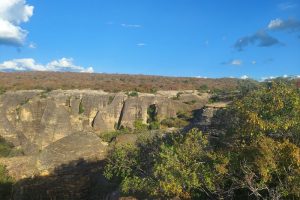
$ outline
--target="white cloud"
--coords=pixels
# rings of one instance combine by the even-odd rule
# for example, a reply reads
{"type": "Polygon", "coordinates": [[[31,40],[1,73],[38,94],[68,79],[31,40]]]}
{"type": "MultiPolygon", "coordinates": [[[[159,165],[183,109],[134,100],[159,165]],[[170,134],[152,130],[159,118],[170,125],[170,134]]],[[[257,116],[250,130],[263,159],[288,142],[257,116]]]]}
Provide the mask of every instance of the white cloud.
{"type": "Polygon", "coordinates": [[[26,0],[1,0],[0,3],[0,44],[11,45],[19,46],[23,44],[26,37],[28,33],[27,31],[22,29],[20,26],[21,23],[28,22],[30,18],[33,14],[33,11],[34,7],[27,4],[26,5],[26,0]]]}
{"type": "Polygon", "coordinates": [[[146,44],[144,43],[137,43],[136,45],[140,47],[146,46],[146,44]]]}
{"type": "Polygon", "coordinates": [[[34,49],[37,47],[36,44],[31,42],[28,46],[29,48],[34,49]]]}
{"type": "Polygon", "coordinates": [[[251,64],[255,65],[255,64],[258,62],[254,60],[250,62],[252,63],[251,64]]]}
{"type": "Polygon", "coordinates": [[[261,80],[262,81],[270,80],[278,78],[278,76],[270,76],[268,77],[262,77],[261,80]]]}
{"type": "Polygon", "coordinates": [[[198,78],[207,79],[209,77],[203,76],[197,76],[194,78],[198,78]]]}
{"type": "Polygon", "coordinates": [[[278,19],[271,20],[268,25],[268,29],[270,30],[279,31],[291,31],[291,32],[295,31],[299,31],[300,29],[300,21],[295,19],[289,18],[291,19],[284,20],[277,18],[278,19]]]}
{"type": "Polygon", "coordinates": [[[233,65],[238,65],[236,66],[241,65],[243,64],[242,60],[235,59],[231,61],[230,64],[233,65]]]}
{"type": "Polygon", "coordinates": [[[232,65],[239,66],[243,64],[243,61],[239,59],[232,59],[234,60],[225,61],[227,62],[223,62],[220,64],[227,65],[232,65]]]}
{"type": "Polygon", "coordinates": [[[243,79],[248,79],[250,78],[246,75],[244,75],[239,78],[243,79]]]}
{"type": "Polygon", "coordinates": [[[277,19],[271,20],[269,24],[268,23],[268,28],[271,29],[275,29],[279,27],[283,24],[283,20],[282,20],[278,18],[277,19]]]}
{"type": "Polygon", "coordinates": [[[123,24],[125,23],[121,24],[122,27],[129,28],[141,28],[142,26],[138,24],[123,24]]]}
{"type": "Polygon", "coordinates": [[[30,58],[26,58],[22,59],[15,59],[7,61],[5,61],[2,63],[0,63],[0,71],[58,71],[62,72],[66,71],[75,72],[80,72],[93,73],[94,71],[92,67],[84,68],[84,67],[73,64],[73,59],[71,58],[62,58],[58,60],[54,60],[46,64],[47,65],[38,64],[34,59],[30,58]]]}
{"type": "Polygon", "coordinates": [[[296,4],[289,2],[284,2],[286,3],[282,3],[278,5],[278,8],[282,10],[286,10],[291,9],[297,7],[297,4],[296,4]]]}

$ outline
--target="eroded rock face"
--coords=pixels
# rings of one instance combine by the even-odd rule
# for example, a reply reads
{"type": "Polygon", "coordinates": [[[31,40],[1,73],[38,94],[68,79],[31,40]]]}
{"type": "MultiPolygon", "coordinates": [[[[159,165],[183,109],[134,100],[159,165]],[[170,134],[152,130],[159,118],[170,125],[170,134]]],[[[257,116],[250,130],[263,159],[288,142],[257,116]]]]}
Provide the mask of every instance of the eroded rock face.
{"type": "Polygon", "coordinates": [[[185,101],[195,100],[198,107],[203,106],[209,99],[208,95],[200,96],[192,92],[187,94],[183,94],[180,100],[171,98],[179,92],[158,92],[156,95],[152,94],[141,94],[137,97],[129,97],[124,93],[107,93],[102,91],[86,90],[56,90],[48,93],[40,90],[34,90],[30,91],[11,91],[4,94],[0,95],[0,136],[13,143],[15,146],[23,149],[25,155],[32,155],[36,154],[54,142],[66,137],[75,132],[88,132],[97,133],[112,131],[122,126],[132,128],[135,120],[140,119],[147,124],[148,115],[147,111],[150,105],[154,105],[157,109],[157,115],[159,120],[176,116],[176,112],[192,109],[193,105],[188,105],[185,101]]]}
{"type": "MultiPolygon", "coordinates": [[[[104,199],[108,197],[98,196],[111,187],[101,173],[108,150],[108,144],[103,142],[97,135],[104,132],[113,131],[121,127],[128,127],[133,128],[134,122],[138,119],[146,123],[149,116],[148,112],[149,106],[154,107],[158,120],[176,116],[179,111],[187,111],[203,107],[207,102],[210,96],[196,94],[192,91],[183,94],[178,98],[178,91],[161,91],[156,94],[140,94],[136,97],[130,97],[124,93],[107,93],[102,91],[82,90],[71,90],[67,91],[59,90],[48,92],[40,90],[30,91],[11,91],[0,95],[0,136],[14,144],[16,149],[22,150],[23,156],[8,158],[0,158],[0,163],[6,166],[10,175],[19,181],[14,187],[13,199],[104,199]]],[[[134,133],[117,136],[116,145],[136,143],[137,137],[134,133]]]]}
{"type": "Polygon", "coordinates": [[[82,161],[89,162],[101,161],[105,159],[107,155],[108,149],[108,144],[102,141],[98,136],[91,132],[77,132],[69,135],[63,138],[52,143],[35,155],[27,156],[21,156],[4,158],[0,158],[0,163],[6,166],[10,175],[17,180],[24,178],[35,176],[44,176],[52,174],[58,168],[65,165],[67,166],[71,163],[75,164],[82,161]]]}
{"type": "Polygon", "coordinates": [[[44,149],[41,152],[38,156],[36,161],[37,169],[43,174],[50,173],[55,167],[70,163],[70,162],[82,159],[86,161],[104,160],[107,154],[108,144],[102,142],[100,138],[93,133],[86,133],[78,132],[67,136],[49,145],[44,149]]]}

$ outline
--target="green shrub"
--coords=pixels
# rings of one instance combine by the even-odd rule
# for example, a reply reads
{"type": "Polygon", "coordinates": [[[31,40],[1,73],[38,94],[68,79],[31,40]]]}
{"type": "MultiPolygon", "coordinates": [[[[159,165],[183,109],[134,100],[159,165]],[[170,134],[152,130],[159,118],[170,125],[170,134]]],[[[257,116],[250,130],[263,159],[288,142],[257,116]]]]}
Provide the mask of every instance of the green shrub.
{"type": "Polygon", "coordinates": [[[117,131],[113,131],[109,132],[101,133],[99,136],[103,141],[108,142],[109,142],[109,143],[113,141],[113,139],[117,137],[118,135],[122,134],[121,132],[117,131]]]}
{"type": "Polygon", "coordinates": [[[213,103],[220,102],[221,101],[219,95],[214,95],[209,99],[209,103],[213,103]]]}
{"type": "Polygon", "coordinates": [[[186,112],[182,111],[180,111],[176,113],[177,117],[177,118],[182,119],[186,121],[188,121],[193,117],[191,113],[186,112]]]}
{"type": "Polygon", "coordinates": [[[184,92],[178,92],[175,97],[170,98],[173,100],[179,100],[181,96],[183,93],[184,92]]]}
{"type": "Polygon", "coordinates": [[[200,92],[205,92],[209,89],[207,85],[205,84],[204,84],[200,86],[198,90],[200,92]]]}
{"type": "Polygon", "coordinates": [[[6,91],[4,88],[0,87],[0,95],[4,94],[6,91]]]}
{"type": "Polygon", "coordinates": [[[152,121],[154,122],[150,122],[149,125],[149,129],[152,130],[156,130],[160,129],[160,123],[157,121],[152,121]]]}
{"type": "Polygon", "coordinates": [[[108,142],[112,142],[118,135],[127,134],[133,133],[133,130],[131,130],[127,128],[122,128],[120,129],[115,131],[111,131],[100,133],[99,136],[103,141],[108,142]]]}
{"type": "Polygon", "coordinates": [[[137,131],[143,131],[148,129],[148,127],[146,123],[145,125],[141,119],[137,119],[139,120],[135,120],[134,123],[134,129],[137,131]]]}
{"type": "Polygon", "coordinates": [[[8,143],[5,139],[0,136],[0,157],[8,157],[10,154],[12,150],[13,146],[12,144],[8,143]]]}
{"type": "Polygon", "coordinates": [[[187,121],[182,119],[176,118],[169,118],[165,119],[161,121],[161,125],[167,127],[171,128],[173,127],[178,128],[182,128],[188,125],[190,123],[187,121]]]}
{"type": "Polygon", "coordinates": [[[151,88],[150,91],[150,93],[155,94],[157,93],[157,89],[155,88],[151,88]]]}
{"type": "Polygon", "coordinates": [[[137,91],[133,91],[126,94],[130,97],[138,97],[138,92],[137,91]]]}
{"type": "Polygon", "coordinates": [[[85,111],[83,106],[82,101],[80,101],[79,108],[79,114],[85,113],[83,112],[85,111]]]}
{"type": "Polygon", "coordinates": [[[171,199],[174,197],[178,197],[182,199],[199,199],[199,195],[204,195],[202,199],[211,199],[213,195],[205,192],[208,190],[213,191],[219,183],[219,178],[223,176],[226,172],[223,168],[227,163],[227,159],[215,155],[207,151],[208,139],[195,129],[185,134],[175,133],[162,138],[154,138],[136,146],[124,146],[118,147],[109,155],[107,164],[105,167],[104,174],[106,178],[120,182],[120,188],[123,193],[128,194],[136,194],[141,199],[171,199]],[[218,164],[219,168],[213,168],[214,164],[218,164]]]}

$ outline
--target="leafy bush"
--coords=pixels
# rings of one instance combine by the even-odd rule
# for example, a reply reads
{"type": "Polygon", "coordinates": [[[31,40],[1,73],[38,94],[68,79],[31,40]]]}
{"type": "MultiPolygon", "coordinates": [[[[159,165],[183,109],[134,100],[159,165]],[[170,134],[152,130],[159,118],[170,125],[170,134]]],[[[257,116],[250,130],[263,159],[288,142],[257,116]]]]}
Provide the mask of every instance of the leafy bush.
{"type": "Polygon", "coordinates": [[[198,90],[200,92],[205,92],[209,89],[207,85],[205,84],[204,84],[200,86],[198,90]]]}
{"type": "Polygon", "coordinates": [[[85,113],[83,112],[85,111],[83,106],[82,101],[80,101],[79,108],[79,114],[85,113]]]}
{"type": "Polygon", "coordinates": [[[4,94],[6,91],[4,88],[0,87],[0,95],[4,94]]]}
{"type": "Polygon", "coordinates": [[[158,121],[157,112],[157,108],[155,104],[153,104],[149,106],[147,110],[148,117],[147,122],[149,124],[148,128],[151,130],[156,130],[160,128],[160,123],[158,121]]]}
{"type": "Polygon", "coordinates": [[[177,118],[187,121],[191,120],[192,116],[192,114],[188,112],[187,112],[180,111],[176,113],[177,117],[177,118]]]}
{"type": "Polygon", "coordinates": [[[150,93],[155,94],[157,93],[157,89],[155,88],[151,88],[150,91],[150,93]]]}
{"type": "Polygon", "coordinates": [[[138,92],[137,91],[133,91],[126,94],[130,97],[138,97],[138,92]]]}
{"type": "Polygon", "coordinates": [[[148,128],[147,124],[144,124],[142,119],[137,119],[139,120],[135,120],[134,123],[134,129],[137,131],[143,131],[148,129],[148,128]]]}
{"type": "Polygon", "coordinates": [[[258,90],[251,92],[243,98],[234,102],[228,111],[232,112],[232,119],[230,122],[232,125],[232,131],[237,135],[241,135],[249,138],[262,135],[275,136],[273,137],[289,138],[294,141],[300,146],[300,93],[296,88],[281,82],[272,82],[258,90]]]}
{"type": "Polygon", "coordinates": [[[177,118],[168,118],[166,119],[165,119],[161,121],[161,125],[164,126],[171,128],[171,127],[180,128],[187,126],[190,123],[185,120],[177,118]]]}
{"type": "Polygon", "coordinates": [[[242,195],[240,190],[248,191],[243,194],[244,198],[247,198],[249,192],[258,199],[300,199],[300,190],[299,192],[300,184],[300,148],[286,140],[282,142],[276,141],[268,137],[263,136],[253,140],[250,144],[243,147],[240,146],[231,151],[229,171],[230,176],[228,178],[235,187],[239,188],[239,195],[242,195]]]}
{"type": "Polygon", "coordinates": [[[195,198],[200,196],[207,197],[212,197],[215,195],[211,192],[217,187],[219,180],[226,172],[225,167],[228,164],[226,158],[220,157],[210,153],[206,149],[208,142],[206,137],[196,130],[193,130],[184,135],[178,134],[170,135],[166,138],[156,138],[146,143],[135,146],[127,146],[119,147],[112,152],[108,159],[108,164],[106,165],[104,174],[108,179],[120,182],[121,189],[123,193],[128,194],[134,193],[142,197],[159,198],[164,199],[174,197],[179,197],[184,199],[195,198]],[[211,166],[217,165],[217,170],[211,166]]]}
{"type": "Polygon", "coordinates": [[[13,146],[12,144],[8,143],[5,139],[0,136],[0,157],[8,157],[10,154],[12,150],[13,146]]]}
{"type": "Polygon", "coordinates": [[[221,101],[219,95],[214,95],[210,97],[209,102],[210,103],[215,103],[221,101]]]}
{"type": "Polygon", "coordinates": [[[106,132],[99,134],[99,136],[103,141],[108,142],[112,142],[114,138],[115,138],[119,135],[131,133],[133,132],[128,129],[124,128],[119,130],[114,131],[106,132]]]}
{"type": "Polygon", "coordinates": [[[154,121],[149,123],[149,127],[147,127],[151,130],[156,130],[160,129],[160,123],[158,121],[154,121]]]}
{"type": "Polygon", "coordinates": [[[179,100],[181,96],[183,93],[184,92],[178,92],[175,97],[170,98],[173,100],[179,100]]]}

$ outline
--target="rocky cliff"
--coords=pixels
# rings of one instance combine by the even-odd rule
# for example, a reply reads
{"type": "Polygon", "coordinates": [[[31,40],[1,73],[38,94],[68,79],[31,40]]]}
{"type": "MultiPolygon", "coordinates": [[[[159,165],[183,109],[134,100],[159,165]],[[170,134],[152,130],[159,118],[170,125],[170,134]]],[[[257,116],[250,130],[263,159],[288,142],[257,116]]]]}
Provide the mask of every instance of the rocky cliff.
{"type": "Polygon", "coordinates": [[[17,154],[9,158],[0,158],[0,164],[5,165],[11,176],[20,181],[14,188],[14,199],[58,199],[66,197],[73,199],[82,199],[86,195],[91,194],[89,186],[104,181],[103,177],[94,175],[101,171],[101,163],[105,158],[109,148],[109,144],[102,141],[98,136],[109,131],[114,131],[122,127],[134,128],[134,121],[139,120],[146,124],[149,119],[149,108],[155,108],[156,120],[161,121],[167,118],[176,117],[178,113],[187,112],[201,108],[208,103],[210,95],[205,93],[199,94],[194,91],[159,91],[155,94],[140,93],[133,95],[124,92],[114,93],[92,90],[56,90],[52,91],[36,90],[8,91],[0,96],[0,136],[12,144],[14,149],[17,154]]]}
{"type": "MultiPolygon", "coordinates": [[[[113,131],[121,127],[126,127],[133,128],[133,125],[136,120],[142,120],[146,125],[148,117],[148,110],[150,106],[155,107],[157,119],[162,120],[166,118],[175,117],[178,112],[188,111],[201,107],[206,104],[209,98],[209,94],[198,94],[193,91],[159,91],[155,94],[140,93],[133,97],[123,92],[117,93],[109,93],[101,91],[91,90],[56,90],[47,92],[42,90],[25,90],[23,91],[8,91],[0,96],[0,136],[7,141],[12,143],[14,147],[27,156],[44,154],[57,143],[67,143],[73,134],[78,132],[98,135],[104,132],[113,131]]],[[[78,140],[79,145],[85,140],[78,140]]]]}

